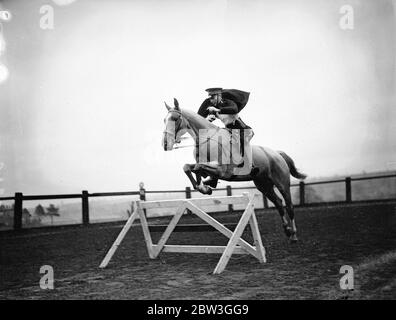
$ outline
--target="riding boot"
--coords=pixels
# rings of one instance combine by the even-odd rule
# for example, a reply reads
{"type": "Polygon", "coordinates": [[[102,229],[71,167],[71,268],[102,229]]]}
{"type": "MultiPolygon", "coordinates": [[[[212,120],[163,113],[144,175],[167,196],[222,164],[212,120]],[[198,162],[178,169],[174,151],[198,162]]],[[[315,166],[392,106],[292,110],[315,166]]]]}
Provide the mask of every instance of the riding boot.
{"type": "Polygon", "coordinates": [[[244,163],[243,155],[242,150],[242,146],[241,142],[243,138],[241,136],[241,132],[239,122],[238,124],[237,120],[232,123],[226,125],[227,130],[230,132],[231,136],[231,143],[232,145],[236,142],[239,146],[238,151],[238,156],[234,153],[235,149],[234,146],[230,146],[232,151],[231,155],[232,163],[237,167],[243,167],[244,163]],[[236,134],[236,129],[238,130],[239,134],[239,142],[238,142],[234,141],[238,139],[232,135],[236,134]]]}
{"type": "Polygon", "coordinates": [[[237,166],[238,168],[242,168],[244,165],[244,130],[242,129],[239,130],[239,136],[240,140],[239,142],[240,146],[239,146],[240,151],[240,155],[242,160],[237,166]]]}
{"type": "Polygon", "coordinates": [[[240,130],[241,138],[240,142],[241,146],[241,154],[243,161],[240,165],[237,166],[237,168],[244,168],[243,171],[246,174],[250,174],[252,177],[257,175],[259,171],[257,168],[254,168],[253,160],[252,155],[252,148],[250,144],[250,141],[254,135],[254,133],[252,129],[248,128],[249,129],[244,129],[240,130]]]}

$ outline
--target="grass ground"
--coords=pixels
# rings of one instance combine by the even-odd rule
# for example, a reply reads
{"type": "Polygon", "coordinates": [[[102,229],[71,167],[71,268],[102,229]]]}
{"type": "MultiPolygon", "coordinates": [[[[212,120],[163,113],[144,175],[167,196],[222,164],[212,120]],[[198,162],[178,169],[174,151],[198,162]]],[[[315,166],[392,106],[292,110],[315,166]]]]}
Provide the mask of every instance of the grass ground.
{"type": "MultiPolygon", "coordinates": [[[[291,245],[283,234],[278,215],[274,210],[258,210],[257,215],[264,244],[266,248],[268,263],[260,264],[251,256],[237,255],[232,257],[226,269],[222,274],[214,276],[212,272],[220,255],[163,253],[160,258],[152,261],[148,258],[140,228],[132,228],[107,268],[103,270],[97,267],[120,230],[121,224],[96,225],[81,227],[27,230],[17,233],[0,233],[0,299],[396,299],[396,203],[383,204],[311,208],[300,208],[295,211],[300,242],[291,245]],[[342,276],[339,272],[341,265],[350,265],[354,268],[355,290],[347,292],[340,289],[339,280],[342,276]],[[39,270],[42,265],[50,265],[54,268],[55,290],[42,290],[39,286],[40,275],[39,270]]],[[[169,243],[226,245],[226,238],[216,232],[180,232],[172,235],[169,243]]],[[[235,220],[235,215],[218,216],[223,223],[235,220]]],[[[246,240],[252,240],[247,229],[244,236],[246,240]]],[[[159,239],[159,234],[155,234],[154,240],[159,239]]],[[[183,223],[192,219],[185,217],[183,223]]]]}

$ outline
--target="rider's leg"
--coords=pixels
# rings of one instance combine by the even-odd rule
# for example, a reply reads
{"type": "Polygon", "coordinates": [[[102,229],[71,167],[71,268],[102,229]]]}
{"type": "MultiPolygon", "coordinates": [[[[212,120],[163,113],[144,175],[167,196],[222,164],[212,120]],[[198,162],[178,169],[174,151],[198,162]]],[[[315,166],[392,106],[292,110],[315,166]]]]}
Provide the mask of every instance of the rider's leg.
{"type": "MultiPolygon", "coordinates": [[[[250,159],[251,150],[245,150],[250,148],[250,144],[249,142],[253,136],[253,130],[247,125],[239,118],[231,124],[226,127],[232,130],[232,134],[239,135],[239,139],[238,139],[240,155],[234,155],[234,157],[238,159],[235,162],[240,169],[246,165],[244,163],[246,159],[244,155],[247,155],[249,161],[250,159]]],[[[251,167],[251,162],[250,160],[248,166],[251,167]]],[[[232,139],[232,141],[237,141],[237,139],[232,139]]]]}
{"type": "Polygon", "coordinates": [[[230,153],[229,164],[231,164],[238,167],[243,167],[244,160],[242,155],[242,151],[243,145],[241,142],[241,129],[237,128],[233,123],[226,128],[229,129],[230,135],[230,153]]]}
{"type": "Polygon", "coordinates": [[[244,137],[244,130],[242,129],[239,130],[240,146],[240,152],[242,159],[244,156],[244,146],[245,142],[244,137]]]}
{"type": "Polygon", "coordinates": [[[249,175],[249,174],[253,176],[258,173],[258,170],[252,170],[253,164],[252,152],[252,148],[250,144],[250,140],[251,140],[254,134],[252,129],[248,128],[250,129],[245,129],[239,130],[244,133],[243,134],[244,139],[241,142],[241,148],[243,148],[244,155],[242,164],[237,166],[237,168],[234,168],[234,174],[237,175],[249,175]]]}
{"type": "Polygon", "coordinates": [[[250,142],[254,134],[253,130],[249,128],[250,129],[244,129],[243,132],[244,139],[242,143],[243,143],[244,147],[243,146],[244,152],[244,154],[247,156],[243,158],[245,158],[249,161],[249,165],[252,166],[252,148],[250,142]]]}

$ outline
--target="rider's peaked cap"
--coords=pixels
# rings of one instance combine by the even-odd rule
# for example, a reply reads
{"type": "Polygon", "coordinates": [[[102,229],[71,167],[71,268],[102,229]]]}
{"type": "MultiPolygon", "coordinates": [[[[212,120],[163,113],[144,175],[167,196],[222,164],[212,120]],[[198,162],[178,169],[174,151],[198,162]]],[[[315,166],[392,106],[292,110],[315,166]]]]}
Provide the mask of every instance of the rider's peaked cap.
{"type": "Polygon", "coordinates": [[[216,87],[214,88],[209,88],[204,91],[208,92],[209,95],[212,95],[222,93],[223,89],[224,88],[216,87]]]}

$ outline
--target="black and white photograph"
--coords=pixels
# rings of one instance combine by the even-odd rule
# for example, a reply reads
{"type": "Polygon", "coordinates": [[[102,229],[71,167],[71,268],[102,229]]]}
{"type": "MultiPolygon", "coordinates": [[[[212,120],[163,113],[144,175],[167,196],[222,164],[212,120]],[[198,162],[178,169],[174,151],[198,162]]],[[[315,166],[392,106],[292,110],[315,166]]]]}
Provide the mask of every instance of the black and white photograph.
{"type": "Polygon", "coordinates": [[[138,302],[143,318],[221,316],[246,317],[253,312],[248,303],[266,300],[396,300],[396,0],[0,0],[0,300],[126,300],[138,302]]]}

